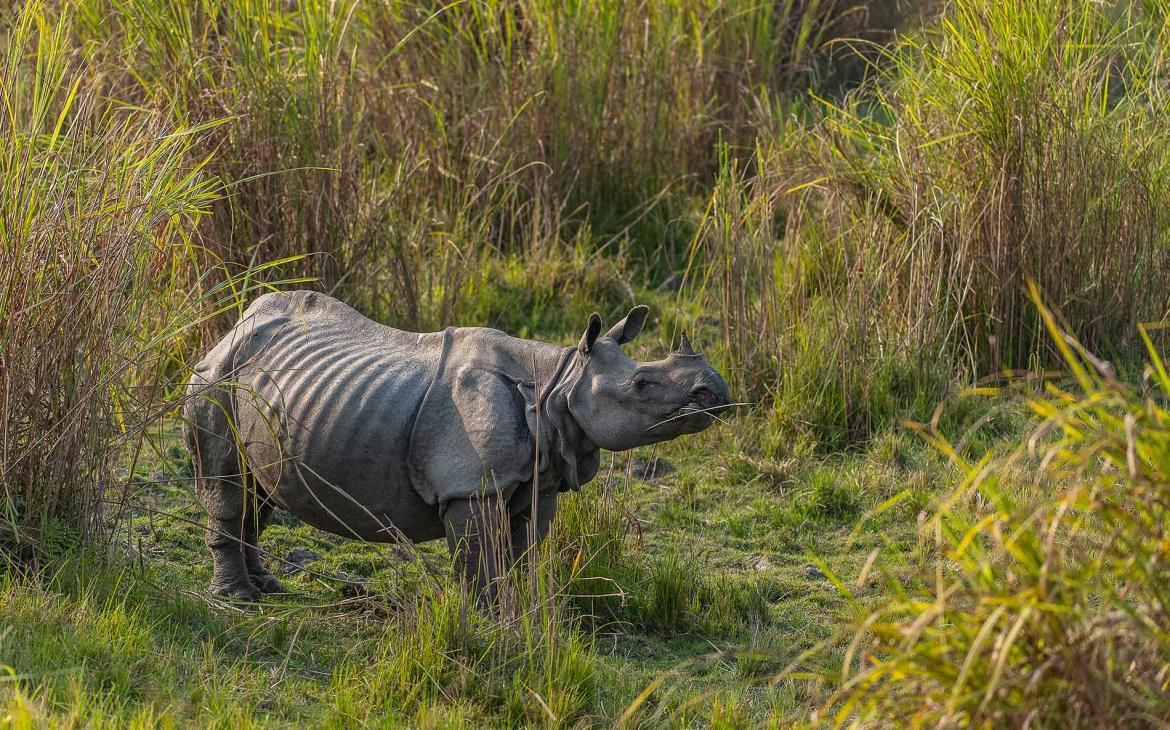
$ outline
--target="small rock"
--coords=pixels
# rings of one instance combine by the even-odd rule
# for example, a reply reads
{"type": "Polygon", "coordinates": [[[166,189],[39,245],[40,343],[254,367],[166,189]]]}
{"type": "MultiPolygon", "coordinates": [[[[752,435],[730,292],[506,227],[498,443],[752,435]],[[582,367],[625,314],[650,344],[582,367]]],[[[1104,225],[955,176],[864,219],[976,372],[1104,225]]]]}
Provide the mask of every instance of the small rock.
{"type": "Polygon", "coordinates": [[[773,564],[765,557],[761,557],[755,564],[754,568],[758,571],[763,572],[773,569],[773,564]]]}
{"type": "Polygon", "coordinates": [[[298,547],[290,550],[285,554],[282,563],[283,571],[286,576],[294,576],[302,572],[309,563],[322,559],[320,555],[314,551],[306,547],[298,547]]]}
{"type": "Polygon", "coordinates": [[[826,577],[822,571],[814,565],[809,564],[804,567],[801,573],[802,577],[810,581],[817,581],[824,580],[826,577]]]}
{"type": "Polygon", "coordinates": [[[630,466],[632,475],[639,480],[652,481],[675,471],[675,466],[661,456],[655,456],[648,459],[638,456],[634,456],[630,466]]]}

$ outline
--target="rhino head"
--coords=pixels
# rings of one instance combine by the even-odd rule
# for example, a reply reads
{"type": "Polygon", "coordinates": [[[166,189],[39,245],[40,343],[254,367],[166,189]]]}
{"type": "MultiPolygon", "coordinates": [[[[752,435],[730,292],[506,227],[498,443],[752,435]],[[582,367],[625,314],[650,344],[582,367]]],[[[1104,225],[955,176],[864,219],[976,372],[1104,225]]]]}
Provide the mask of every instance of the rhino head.
{"type": "Polygon", "coordinates": [[[637,362],[626,356],[621,347],[636,337],[642,329],[650,309],[644,305],[638,305],[604,335],[600,335],[602,324],[598,314],[593,313],[575,353],[577,377],[567,396],[568,409],[588,440],[606,450],[620,451],[672,439],[678,436],[704,430],[716,420],[716,414],[731,405],[729,386],[703,355],[695,353],[686,335],[682,336],[680,348],[660,361],[637,362]]]}

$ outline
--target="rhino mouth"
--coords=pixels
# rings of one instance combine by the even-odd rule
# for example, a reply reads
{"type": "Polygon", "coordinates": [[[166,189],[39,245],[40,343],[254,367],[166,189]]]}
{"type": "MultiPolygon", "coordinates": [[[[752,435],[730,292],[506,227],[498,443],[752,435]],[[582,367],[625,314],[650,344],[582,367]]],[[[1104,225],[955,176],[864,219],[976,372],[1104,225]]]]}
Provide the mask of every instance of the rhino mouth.
{"type": "Polygon", "coordinates": [[[678,420],[684,425],[683,432],[691,433],[704,430],[716,422],[722,420],[717,414],[726,407],[721,405],[709,406],[705,407],[695,402],[681,407],[678,412],[678,420]]]}
{"type": "Polygon", "coordinates": [[[693,433],[705,429],[720,419],[718,414],[729,409],[731,405],[707,388],[701,387],[693,391],[687,402],[670,412],[646,431],[661,429],[668,430],[672,425],[682,433],[693,433]]]}

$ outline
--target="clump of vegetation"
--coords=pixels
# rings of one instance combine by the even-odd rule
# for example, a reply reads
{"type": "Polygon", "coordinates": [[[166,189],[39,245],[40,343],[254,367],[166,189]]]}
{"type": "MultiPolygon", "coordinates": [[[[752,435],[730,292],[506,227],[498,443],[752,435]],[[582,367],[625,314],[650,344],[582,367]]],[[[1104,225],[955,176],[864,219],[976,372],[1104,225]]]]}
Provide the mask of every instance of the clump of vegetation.
{"type": "Polygon", "coordinates": [[[1141,389],[1118,381],[1112,368],[1068,336],[1042,308],[1047,327],[1075,379],[1075,389],[1053,386],[1027,401],[1040,423],[1010,456],[967,462],[936,435],[930,437],[958,463],[967,475],[924,526],[938,556],[918,580],[893,582],[893,595],[864,621],[843,662],[842,685],[825,711],[840,724],[864,719],[913,717],[924,724],[947,726],[973,724],[1107,725],[1124,716],[1155,724],[1170,716],[1165,688],[1170,656],[1164,629],[1167,621],[1166,562],[1170,427],[1170,376],[1150,340],[1147,382],[1141,389]]]}
{"type": "Polygon", "coordinates": [[[106,72],[116,97],[195,124],[223,121],[200,142],[210,171],[233,186],[200,225],[203,245],[218,259],[239,263],[303,256],[285,270],[321,278],[322,285],[380,319],[414,328],[442,326],[477,305],[467,290],[484,262],[497,254],[539,257],[553,245],[583,239],[592,250],[633,240],[635,260],[667,275],[676,267],[686,232],[678,223],[691,195],[713,168],[717,137],[751,139],[751,96],[761,87],[783,96],[823,71],[844,78],[856,64],[851,55],[831,52],[826,41],[844,34],[880,35],[895,18],[875,0],[873,22],[842,0],[808,4],[674,1],[621,7],[605,3],[483,0],[439,6],[406,0],[384,3],[209,0],[181,4],[162,0],[85,1],[77,3],[74,42],[106,72]]]}
{"type": "MultiPolygon", "coordinates": [[[[419,592],[401,613],[381,628],[381,654],[372,660],[365,656],[345,662],[334,671],[331,688],[341,711],[365,724],[380,718],[416,719],[403,714],[405,708],[448,706],[472,701],[501,714],[507,724],[571,728],[593,703],[599,669],[589,641],[569,629],[573,618],[562,610],[560,601],[541,592],[541,600],[528,604],[511,620],[499,620],[476,612],[473,600],[453,585],[419,592]],[[378,703],[370,703],[370,697],[381,698],[378,703]]],[[[520,579],[513,587],[522,591],[527,588],[520,579]]]]}
{"type": "Polygon", "coordinates": [[[5,116],[0,128],[0,392],[0,544],[25,549],[93,538],[109,530],[106,487],[115,479],[123,447],[139,448],[145,427],[164,412],[169,383],[194,343],[188,334],[207,314],[228,309],[253,288],[236,273],[199,293],[186,289],[197,277],[192,236],[218,194],[218,182],[207,175],[194,147],[207,128],[193,127],[149,109],[131,108],[111,100],[98,68],[73,61],[67,20],[50,25],[34,5],[19,16],[5,38],[0,82],[5,116]]]}
{"type": "Polygon", "coordinates": [[[904,37],[884,52],[867,84],[838,100],[820,99],[808,114],[768,114],[749,165],[726,155],[705,213],[691,245],[692,279],[697,298],[720,313],[724,355],[741,391],[775,405],[775,414],[830,450],[862,442],[901,416],[925,418],[959,372],[961,381],[993,372],[1055,363],[1023,290],[1031,276],[1079,329],[1087,345],[1109,356],[1133,352],[1133,323],[1161,318],[1168,309],[1165,241],[1170,140],[1162,123],[1167,110],[1159,86],[1166,68],[1163,15],[1154,7],[1141,4],[1049,1],[1020,4],[957,0],[946,7],[944,23],[904,37]]]}

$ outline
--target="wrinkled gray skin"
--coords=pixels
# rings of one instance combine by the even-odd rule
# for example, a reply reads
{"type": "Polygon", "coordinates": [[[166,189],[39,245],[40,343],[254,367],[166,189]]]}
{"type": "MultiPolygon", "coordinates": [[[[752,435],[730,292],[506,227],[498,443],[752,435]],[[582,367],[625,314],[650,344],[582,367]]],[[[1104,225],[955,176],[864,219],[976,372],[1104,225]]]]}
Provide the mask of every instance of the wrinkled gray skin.
{"type": "Polygon", "coordinates": [[[663,361],[640,363],[627,359],[620,347],[641,331],[649,309],[640,305],[602,337],[600,317],[593,313],[578,347],[566,347],[515,338],[493,329],[453,327],[437,333],[413,334],[377,324],[320,292],[263,295],[193,370],[184,407],[198,493],[209,514],[206,541],[215,564],[211,592],[250,601],[261,592],[280,592],[281,584],[264,568],[255,545],[276,505],[312,525],[337,534],[375,542],[447,540],[460,572],[485,595],[501,569],[524,554],[549,531],[559,492],[579,488],[597,475],[601,449],[620,451],[704,430],[730,401],[727,383],[687,342],[663,361]],[[535,499],[533,463],[538,444],[540,458],[535,499]]]}

